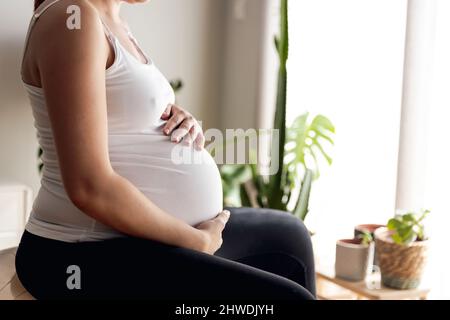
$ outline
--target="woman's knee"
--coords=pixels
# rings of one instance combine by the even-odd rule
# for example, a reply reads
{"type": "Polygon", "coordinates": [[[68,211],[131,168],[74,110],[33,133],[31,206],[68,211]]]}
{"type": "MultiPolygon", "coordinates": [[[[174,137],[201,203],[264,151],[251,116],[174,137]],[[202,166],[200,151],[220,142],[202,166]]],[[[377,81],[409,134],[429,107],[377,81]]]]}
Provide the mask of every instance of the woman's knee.
{"type": "MultiPolygon", "coordinates": [[[[289,213],[277,210],[258,208],[259,209],[247,208],[235,208],[230,210],[232,211],[232,217],[229,222],[232,229],[241,230],[247,236],[252,237],[256,243],[266,251],[282,252],[287,254],[296,255],[301,253],[312,254],[312,246],[309,232],[304,224],[301,220],[289,213]]],[[[230,230],[232,234],[236,231],[230,230]]]]}
{"type": "Polygon", "coordinates": [[[221,280],[221,289],[222,293],[229,297],[248,299],[252,299],[291,300],[307,300],[314,299],[314,296],[306,289],[298,283],[292,280],[274,273],[245,264],[239,262],[222,260],[218,269],[216,265],[217,272],[222,275],[221,280]]]}
{"type": "Polygon", "coordinates": [[[266,298],[270,299],[287,300],[313,300],[314,296],[306,288],[290,279],[271,273],[263,271],[258,270],[258,275],[260,284],[255,286],[254,291],[258,298],[264,299],[266,298]],[[259,273],[265,273],[261,276],[259,273]]]}
{"type": "Polygon", "coordinates": [[[303,221],[291,214],[286,212],[282,212],[276,224],[278,230],[280,235],[281,234],[289,239],[295,239],[301,242],[306,243],[311,243],[310,234],[303,221]]]}

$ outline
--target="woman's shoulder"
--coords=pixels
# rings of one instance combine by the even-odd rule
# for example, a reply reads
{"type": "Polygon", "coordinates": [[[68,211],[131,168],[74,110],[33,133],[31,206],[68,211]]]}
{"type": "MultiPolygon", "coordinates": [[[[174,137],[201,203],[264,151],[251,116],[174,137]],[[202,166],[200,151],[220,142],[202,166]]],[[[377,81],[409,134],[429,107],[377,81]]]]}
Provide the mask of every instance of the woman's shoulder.
{"type": "Polygon", "coordinates": [[[72,62],[84,56],[90,56],[93,60],[102,62],[108,55],[108,49],[101,20],[97,9],[87,0],[61,0],[55,3],[48,1],[44,2],[41,6],[35,13],[34,24],[32,31],[27,39],[27,43],[22,66],[22,77],[35,85],[40,86],[41,69],[50,67],[58,69],[66,69],[68,60],[72,62]]]}
{"type": "Polygon", "coordinates": [[[40,14],[33,31],[33,35],[48,43],[53,41],[60,42],[68,41],[73,38],[79,38],[88,37],[95,33],[104,32],[98,11],[88,0],[60,0],[40,14]]]}
{"type": "Polygon", "coordinates": [[[61,0],[43,12],[38,18],[33,29],[30,39],[33,55],[38,63],[43,61],[47,62],[52,61],[56,64],[74,60],[82,56],[94,56],[103,59],[107,59],[108,53],[108,45],[105,37],[104,30],[98,11],[88,0],[61,0]],[[90,54],[96,50],[97,54],[90,54]]]}

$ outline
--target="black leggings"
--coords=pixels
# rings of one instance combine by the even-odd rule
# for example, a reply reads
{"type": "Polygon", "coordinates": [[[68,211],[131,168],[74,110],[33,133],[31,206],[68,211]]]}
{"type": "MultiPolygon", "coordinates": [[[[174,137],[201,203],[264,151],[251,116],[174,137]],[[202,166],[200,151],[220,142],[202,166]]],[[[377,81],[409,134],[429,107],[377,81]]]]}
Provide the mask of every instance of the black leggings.
{"type": "MultiPolygon", "coordinates": [[[[191,250],[167,245],[154,241],[128,237],[95,242],[68,243],[40,237],[25,231],[18,249],[16,260],[17,275],[26,289],[37,299],[96,298],[121,298],[166,300],[191,299],[253,299],[296,300],[313,299],[315,295],[315,283],[313,254],[309,234],[302,222],[287,213],[273,210],[241,208],[230,208],[231,216],[223,234],[224,243],[222,247],[214,256],[191,250]],[[67,285],[68,278],[77,273],[67,268],[72,265],[79,266],[79,271],[81,288],[69,289],[67,285]]],[[[78,283],[71,278],[71,285],[78,283]]]]}

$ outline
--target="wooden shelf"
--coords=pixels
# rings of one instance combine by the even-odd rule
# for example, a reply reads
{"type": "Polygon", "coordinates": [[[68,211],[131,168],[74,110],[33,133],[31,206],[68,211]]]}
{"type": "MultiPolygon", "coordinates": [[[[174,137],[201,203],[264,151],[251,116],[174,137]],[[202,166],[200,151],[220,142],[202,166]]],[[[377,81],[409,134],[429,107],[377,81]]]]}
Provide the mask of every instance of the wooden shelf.
{"type": "Polygon", "coordinates": [[[339,278],[335,276],[333,268],[327,267],[328,268],[318,267],[316,271],[317,281],[317,294],[320,299],[352,299],[349,295],[338,294],[340,293],[330,295],[325,292],[325,286],[327,282],[335,285],[352,293],[358,299],[381,300],[394,300],[417,299],[425,300],[430,290],[426,288],[421,288],[405,290],[398,290],[379,285],[379,288],[368,288],[365,281],[354,282],[339,278]]]}

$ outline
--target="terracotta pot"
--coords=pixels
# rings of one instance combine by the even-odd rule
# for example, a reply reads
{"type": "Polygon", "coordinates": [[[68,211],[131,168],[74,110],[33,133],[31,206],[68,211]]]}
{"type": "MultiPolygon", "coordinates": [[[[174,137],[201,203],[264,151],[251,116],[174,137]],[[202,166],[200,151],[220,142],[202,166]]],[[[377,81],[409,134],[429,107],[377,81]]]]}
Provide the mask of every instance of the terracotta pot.
{"type": "Polygon", "coordinates": [[[371,234],[374,238],[374,234],[375,230],[381,227],[386,227],[385,225],[377,224],[361,224],[354,227],[354,234],[355,238],[359,236],[361,234],[365,232],[367,232],[371,234]]]}
{"type": "Polygon", "coordinates": [[[335,272],[336,276],[351,281],[359,281],[364,280],[370,269],[372,269],[373,251],[373,243],[366,245],[361,244],[359,239],[343,239],[336,242],[336,251],[335,272]]]}
{"type": "MultiPolygon", "coordinates": [[[[366,232],[371,234],[373,239],[375,238],[374,234],[375,230],[382,227],[386,227],[385,225],[375,224],[361,224],[354,227],[354,237],[356,238],[360,235],[366,232]]],[[[376,250],[374,250],[373,261],[372,260],[373,265],[378,265],[378,258],[376,252],[376,250]]]]}
{"type": "Polygon", "coordinates": [[[417,241],[407,245],[396,244],[391,237],[392,232],[384,227],[376,230],[375,233],[376,250],[383,284],[386,286],[398,289],[413,289],[419,286],[428,255],[428,240],[424,241],[417,241]]]}

